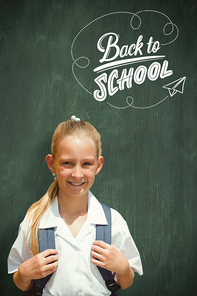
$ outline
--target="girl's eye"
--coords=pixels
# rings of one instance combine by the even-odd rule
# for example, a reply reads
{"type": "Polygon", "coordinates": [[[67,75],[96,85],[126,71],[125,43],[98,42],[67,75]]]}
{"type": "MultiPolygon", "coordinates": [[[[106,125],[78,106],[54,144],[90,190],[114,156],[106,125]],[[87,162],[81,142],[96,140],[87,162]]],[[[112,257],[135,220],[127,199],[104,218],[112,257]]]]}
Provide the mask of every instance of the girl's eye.
{"type": "Polygon", "coordinates": [[[72,163],[70,162],[64,162],[65,165],[72,165],[72,163]]]}
{"type": "Polygon", "coordinates": [[[87,162],[86,162],[83,164],[88,166],[92,164],[88,162],[87,162]]]}

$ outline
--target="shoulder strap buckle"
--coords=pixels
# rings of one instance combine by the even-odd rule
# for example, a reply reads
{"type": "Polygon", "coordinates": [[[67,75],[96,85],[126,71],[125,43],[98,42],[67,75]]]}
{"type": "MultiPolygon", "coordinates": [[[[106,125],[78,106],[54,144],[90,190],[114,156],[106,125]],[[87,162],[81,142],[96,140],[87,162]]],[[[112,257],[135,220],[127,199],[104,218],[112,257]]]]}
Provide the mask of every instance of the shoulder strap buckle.
{"type": "Polygon", "coordinates": [[[105,281],[106,285],[108,289],[109,290],[113,293],[114,293],[121,288],[120,285],[118,285],[116,281],[113,279],[105,281]]]}

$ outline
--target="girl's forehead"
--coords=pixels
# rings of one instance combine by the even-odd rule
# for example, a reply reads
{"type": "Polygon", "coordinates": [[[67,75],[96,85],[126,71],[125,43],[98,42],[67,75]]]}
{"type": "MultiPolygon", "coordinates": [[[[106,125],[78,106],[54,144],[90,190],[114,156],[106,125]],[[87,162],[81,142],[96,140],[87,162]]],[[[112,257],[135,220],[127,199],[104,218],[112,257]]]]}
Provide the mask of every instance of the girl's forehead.
{"type": "Polygon", "coordinates": [[[84,144],[86,143],[90,145],[91,144],[95,145],[94,142],[91,137],[85,134],[80,134],[82,135],[68,135],[63,138],[60,143],[61,145],[61,143],[65,143],[65,145],[68,143],[75,142],[79,143],[84,144]]]}
{"type": "Polygon", "coordinates": [[[68,135],[63,138],[59,144],[58,150],[60,150],[57,152],[61,153],[64,151],[66,151],[78,148],[84,150],[88,151],[86,152],[93,150],[94,152],[96,151],[96,147],[94,142],[89,136],[85,135],[68,135]]]}

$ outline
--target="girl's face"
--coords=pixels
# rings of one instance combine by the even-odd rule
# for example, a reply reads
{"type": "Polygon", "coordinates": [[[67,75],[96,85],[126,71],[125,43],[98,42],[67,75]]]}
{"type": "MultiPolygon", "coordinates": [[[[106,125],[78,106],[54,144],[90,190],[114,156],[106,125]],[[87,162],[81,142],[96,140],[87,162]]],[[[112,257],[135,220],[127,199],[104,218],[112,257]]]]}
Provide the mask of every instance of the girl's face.
{"type": "Polygon", "coordinates": [[[59,195],[64,196],[68,196],[72,197],[83,196],[88,197],[88,191],[93,184],[95,179],[95,175],[101,170],[103,163],[103,158],[101,155],[98,160],[96,157],[96,148],[94,143],[92,139],[84,135],[80,136],[72,136],[66,136],[59,144],[58,148],[58,152],[54,160],[51,155],[51,168],[47,160],[48,165],[51,171],[57,173],[57,179],[59,186],[59,195]],[[52,167],[55,171],[51,170],[52,167]]]}

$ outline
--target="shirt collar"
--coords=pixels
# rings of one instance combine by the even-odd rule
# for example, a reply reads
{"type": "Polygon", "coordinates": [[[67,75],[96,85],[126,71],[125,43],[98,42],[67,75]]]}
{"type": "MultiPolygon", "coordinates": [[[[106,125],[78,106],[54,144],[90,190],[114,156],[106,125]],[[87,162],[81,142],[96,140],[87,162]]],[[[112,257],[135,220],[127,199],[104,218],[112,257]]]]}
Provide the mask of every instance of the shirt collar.
{"type": "MultiPolygon", "coordinates": [[[[102,207],[100,203],[93,194],[89,191],[88,196],[88,214],[87,219],[90,224],[95,224],[106,225],[108,224],[102,207]]],[[[53,203],[47,210],[44,214],[41,220],[39,227],[39,229],[41,229],[53,227],[57,227],[61,218],[60,213],[59,215],[58,201],[57,197],[56,197],[53,203]]]]}
{"type": "Polygon", "coordinates": [[[58,226],[58,222],[61,217],[59,213],[58,205],[58,201],[57,197],[56,197],[53,203],[47,210],[44,214],[39,225],[39,229],[54,227],[56,227],[58,226]]]}
{"type": "Polygon", "coordinates": [[[92,224],[97,224],[106,225],[108,224],[101,204],[100,203],[93,194],[89,190],[88,203],[88,213],[87,220],[92,224]]]}

